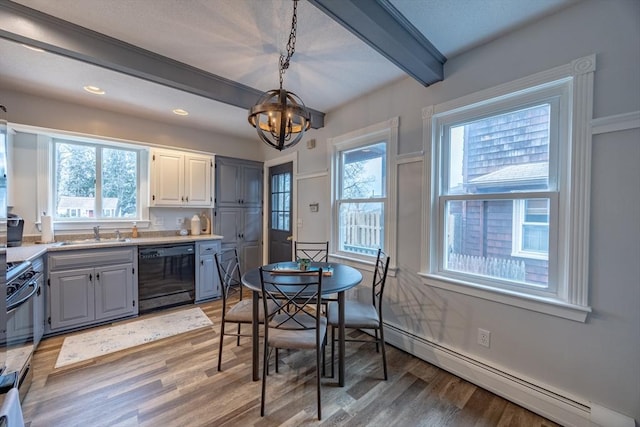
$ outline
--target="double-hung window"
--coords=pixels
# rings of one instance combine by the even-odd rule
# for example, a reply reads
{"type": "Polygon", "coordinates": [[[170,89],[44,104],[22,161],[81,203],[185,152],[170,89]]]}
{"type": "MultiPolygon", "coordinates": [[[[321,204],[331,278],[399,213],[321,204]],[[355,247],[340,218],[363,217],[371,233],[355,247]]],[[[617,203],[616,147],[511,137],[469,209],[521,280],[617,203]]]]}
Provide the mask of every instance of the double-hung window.
{"type": "Polygon", "coordinates": [[[431,168],[427,212],[424,274],[428,283],[443,288],[576,320],[583,320],[590,310],[587,304],[587,285],[588,257],[584,249],[588,244],[588,193],[590,136],[587,132],[592,94],[591,80],[587,76],[595,67],[594,57],[587,57],[575,63],[477,94],[429,108],[425,116],[425,131],[429,133],[430,146],[427,150],[431,168]]]}
{"type": "Polygon", "coordinates": [[[140,217],[139,189],[140,183],[140,150],[100,144],[53,139],[53,156],[52,181],[53,185],[52,200],[54,216],[57,221],[74,221],[89,220],[93,221],[114,220],[134,220],[140,217]]]}
{"type": "Polygon", "coordinates": [[[390,200],[393,193],[390,189],[392,180],[390,167],[391,163],[390,158],[395,149],[397,136],[397,119],[386,122],[333,139],[329,142],[333,145],[333,182],[332,251],[337,256],[368,261],[375,260],[379,247],[388,253],[393,250],[395,235],[391,230],[390,219],[395,215],[390,200]]]}

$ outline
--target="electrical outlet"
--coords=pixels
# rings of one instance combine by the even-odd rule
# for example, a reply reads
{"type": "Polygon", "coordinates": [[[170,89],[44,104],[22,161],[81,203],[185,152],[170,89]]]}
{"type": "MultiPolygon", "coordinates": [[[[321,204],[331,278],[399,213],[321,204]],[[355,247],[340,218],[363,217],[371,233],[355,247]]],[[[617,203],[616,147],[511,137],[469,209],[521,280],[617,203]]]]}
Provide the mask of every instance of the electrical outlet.
{"type": "Polygon", "coordinates": [[[477,341],[479,345],[489,348],[490,346],[490,331],[484,329],[478,328],[478,336],[477,341]]]}
{"type": "Polygon", "coordinates": [[[182,217],[178,217],[176,220],[176,225],[180,227],[181,226],[184,224],[184,218],[182,217]]]}

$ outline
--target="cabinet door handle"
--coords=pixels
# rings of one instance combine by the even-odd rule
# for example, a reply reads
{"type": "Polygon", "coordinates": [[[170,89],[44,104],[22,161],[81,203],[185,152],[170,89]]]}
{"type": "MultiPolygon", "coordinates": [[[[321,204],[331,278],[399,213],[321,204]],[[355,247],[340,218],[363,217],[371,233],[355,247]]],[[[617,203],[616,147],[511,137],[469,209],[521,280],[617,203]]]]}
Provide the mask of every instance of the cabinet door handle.
{"type": "Polygon", "coordinates": [[[200,262],[201,265],[204,265],[204,261],[202,259],[200,262]]]}
{"type": "Polygon", "coordinates": [[[90,282],[93,281],[93,275],[91,274],[89,274],[89,280],[90,282]]]}
{"type": "Polygon", "coordinates": [[[99,273],[96,274],[96,279],[99,280],[100,280],[99,275],[99,273]]]}
{"type": "Polygon", "coordinates": [[[187,203],[189,200],[188,196],[185,198],[187,203]]]}

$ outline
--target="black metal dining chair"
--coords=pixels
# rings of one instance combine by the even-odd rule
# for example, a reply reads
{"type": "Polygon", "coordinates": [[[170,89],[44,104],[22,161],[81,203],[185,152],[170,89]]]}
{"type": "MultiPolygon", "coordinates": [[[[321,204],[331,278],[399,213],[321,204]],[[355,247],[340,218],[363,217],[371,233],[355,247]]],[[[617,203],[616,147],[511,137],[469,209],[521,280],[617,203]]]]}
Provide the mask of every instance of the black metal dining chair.
{"type": "MultiPolygon", "coordinates": [[[[387,276],[390,259],[380,248],[378,252],[373,276],[372,291],[372,298],[371,303],[352,300],[345,301],[345,328],[352,329],[366,329],[374,331],[373,339],[349,339],[345,338],[345,341],[366,342],[371,342],[376,344],[376,351],[382,353],[384,380],[388,379],[383,325],[382,308],[383,294],[387,276]]],[[[327,308],[327,316],[328,322],[331,328],[331,374],[332,378],[334,374],[334,365],[335,329],[339,326],[338,317],[338,304],[335,302],[330,302],[327,308]]]]}
{"type": "Polygon", "coordinates": [[[294,241],[294,246],[295,262],[299,259],[309,259],[313,262],[328,262],[329,242],[308,242],[294,241]]]}
{"type": "Polygon", "coordinates": [[[321,361],[326,341],[327,321],[325,317],[321,315],[322,269],[304,274],[282,274],[275,270],[266,270],[261,267],[260,272],[263,309],[267,314],[264,324],[264,334],[263,367],[261,401],[261,416],[265,415],[266,385],[270,355],[275,352],[275,372],[278,373],[278,349],[315,350],[316,364],[317,412],[319,421],[321,417],[321,361]],[[276,305],[275,310],[269,303],[276,305]]]}
{"type": "MultiPolygon", "coordinates": [[[[222,308],[220,334],[219,338],[218,371],[222,371],[222,359],[224,336],[233,336],[237,337],[237,345],[239,346],[241,337],[251,337],[251,333],[242,333],[241,324],[251,324],[253,318],[252,303],[251,299],[243,299],[241,277],[242,276],[238,254],[236,249],[232,248],[216,253],[214,256],[222,290],[222,308]],[[232,332],[226,329],[228,323],[232,323],[237,325],[237,330],[232,332]]],[[[263,307],[259,306],[259,323],[264,322],[264,312],[263,307]]]]}

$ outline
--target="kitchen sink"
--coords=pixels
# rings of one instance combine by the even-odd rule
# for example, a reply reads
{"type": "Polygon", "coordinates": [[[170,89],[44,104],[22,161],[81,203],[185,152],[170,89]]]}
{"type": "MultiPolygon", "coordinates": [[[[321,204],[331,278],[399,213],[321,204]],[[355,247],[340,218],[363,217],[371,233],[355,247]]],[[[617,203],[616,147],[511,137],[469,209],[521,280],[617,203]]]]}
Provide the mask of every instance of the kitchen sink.
{"type": "Polygon", "coordinates": [[[114,243],[129,242],[132,240],[129,238],[118,238],[120,239],[112,238],[101,238],[100,240],[90,239],[74,240],[70,240],[64,241],[59,243],[58,246],[86,245],[96,245],[114,243]]]}

